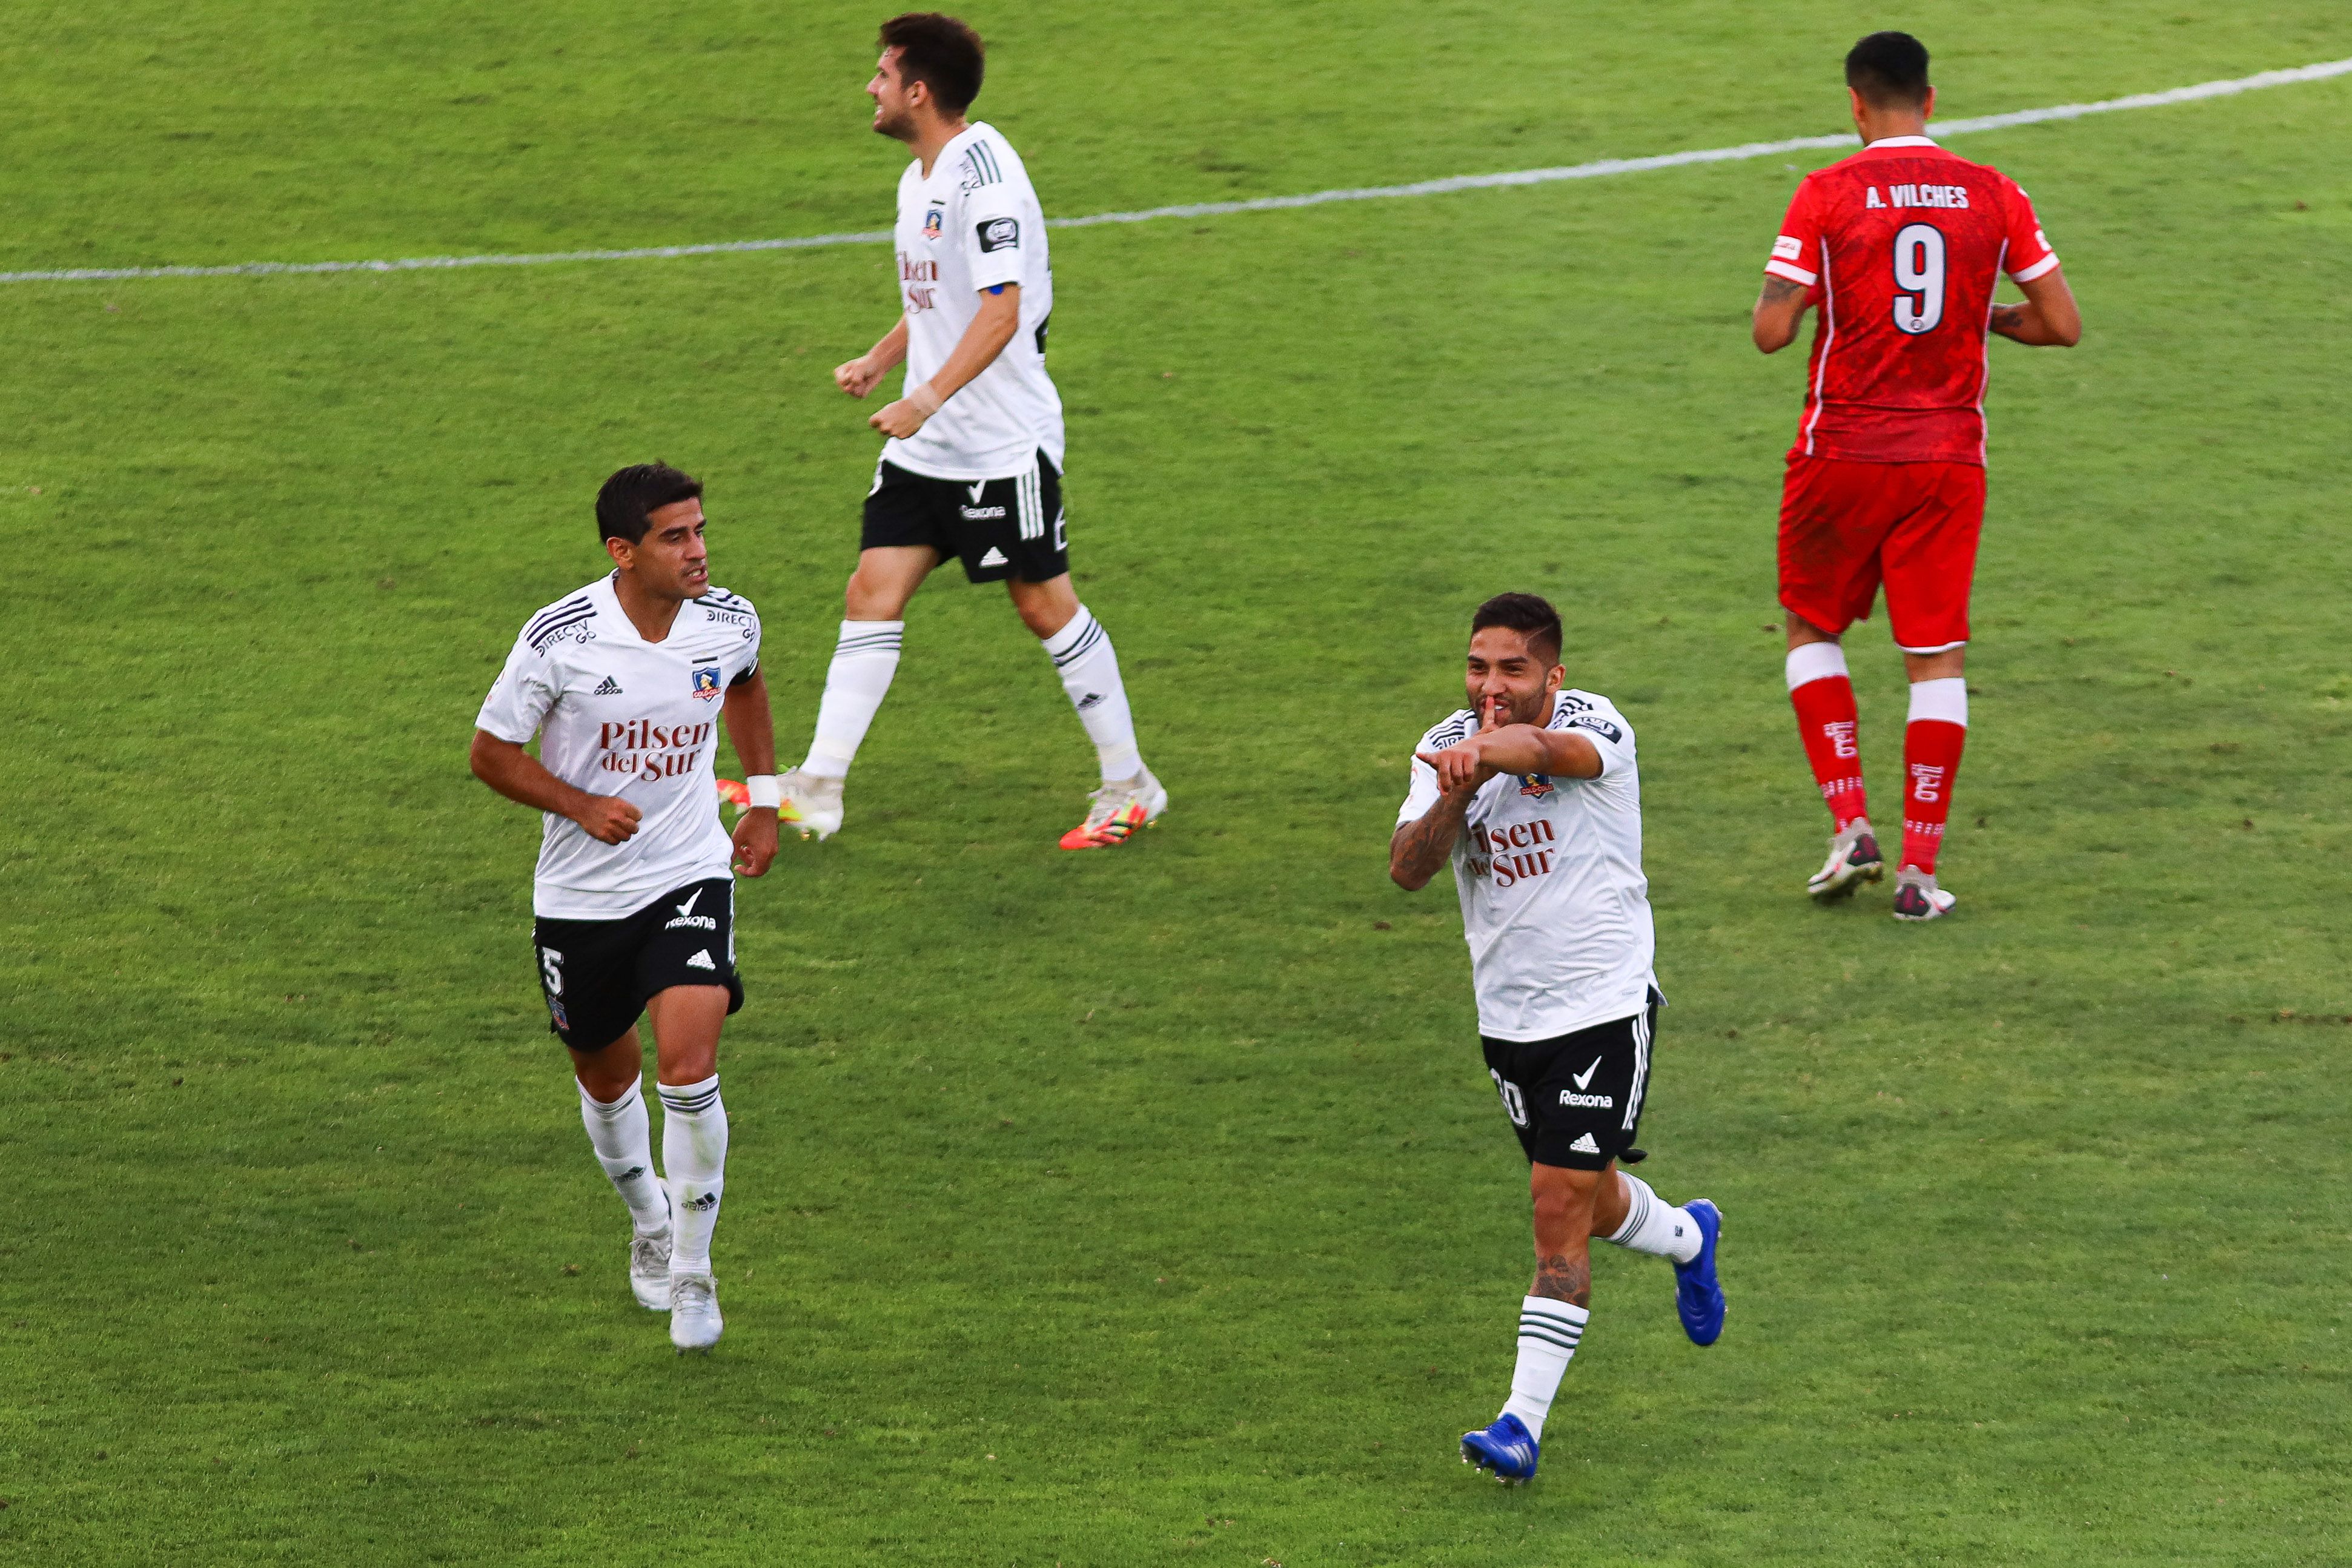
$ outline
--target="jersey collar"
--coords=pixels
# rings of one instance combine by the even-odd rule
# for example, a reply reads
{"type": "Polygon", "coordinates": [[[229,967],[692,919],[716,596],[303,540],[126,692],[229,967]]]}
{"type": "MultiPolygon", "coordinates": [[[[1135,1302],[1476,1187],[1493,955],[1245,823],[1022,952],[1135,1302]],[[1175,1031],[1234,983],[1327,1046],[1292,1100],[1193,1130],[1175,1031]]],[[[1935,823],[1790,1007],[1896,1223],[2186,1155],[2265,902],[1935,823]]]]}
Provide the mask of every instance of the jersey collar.
{"type": "Polygon", "coordinates": [[[1930,138],[1925,135],[1886,137],[1871,142],[1864,151],[1923,147],[1934,148],[1939,145],[1930,138]]]}
{"type": "MultiPolygon", "coordinates": [[[[972,138],[988,129],[986,121],[969,121],[965,130],[958,133],[943,145],[934,162],[930,178],[936,181],[953,162],[955,158],[972,138]]],[[[920,165],[918,160],[916,166],[919,173],[920,165]]]]}
{"type": "MultiPolygon", "coordinates": [[[[590,588],[589,592],[608,622],[607,631],[616,640],[651,651],[668,651],[677,643],[680,628],[679,620],[674,619],[668,636],[659,643],[646,642],[618,601],[616,588],[618,572],[616,569],[590,588]]],[[[686,605],[696,601],[688,601],[680,606],[679,618],[683,617],[686,605]]]]}

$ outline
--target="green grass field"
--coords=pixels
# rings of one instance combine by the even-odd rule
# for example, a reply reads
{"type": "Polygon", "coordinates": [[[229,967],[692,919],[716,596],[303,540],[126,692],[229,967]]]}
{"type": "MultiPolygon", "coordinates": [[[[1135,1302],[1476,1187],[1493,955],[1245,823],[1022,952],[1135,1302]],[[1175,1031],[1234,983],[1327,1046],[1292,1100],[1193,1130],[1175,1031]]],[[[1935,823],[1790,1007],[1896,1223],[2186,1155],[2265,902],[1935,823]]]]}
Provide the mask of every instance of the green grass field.
{"type": "MultiPolygon", "coordinates": [[[[875,443],[825,373],[890,322],[885,249],[442,273],[1,287],[0,522],[12,566],[0,738],[16,792],[0,847],[0,1134],[14,1197],[0,1242],[0,1558],[38,1563],[2317,1564],[2352,1563],[2344,797],[2352,738],[2344,364],[2352,352],[2352,78],[1966,139],[2032,190],[2085,309],[2080,350],[1994,348],[1992,508],[1977,592],[1973,730],[1943,870],[1961,911],[1932,932],[1801,896],[1826,830],[1786,713],[1770,528],[1802,370],[1748,347],[1745,318],[1797,161],[1057,235],[1054,368],[1071,412],[1070,515],[1081,591],[1115,634],[1170,818],[1118,853],[1061,856],[1092,759],[1045,662],[994,592],[938,582],[912,608],[906,664],[851,783],[849,830],[741,890],[746,1008],[723,1047],[734,1146],[717,1254],[730,1333],[714,1357],[679,1360],[623,1281],[624,1214],[590,1158],[527,945],[534,821],[467,776],[471,717],[522,616],[598,571],[588,503],[612,467],[660,455],[708,478],[716,580],[759,602],[784,750],[806,741],[875,443]],[[1723,1203],[1731,1327],[1706,1354],[1682,1341],[1663,1263],[1598,1248],[1593,1321],[1525,1492],[1473,1481],[1452,1441],[1500,1403],[1528,1260],[1522,1165],[1481,1068],[1453,898],[1390,886],[1384,852],[1412,740],[1454,705],[1468,609],[1504,587],[1551,593],[1570,616],[1571,680],[1614,696],[1640,728],[1666,1018],[1644,1140],[1660,1190],[1723,1203]]],[[[0,270],[655,245],[884,227],[900,153],[863,128],[874,11],[839,5],[238,6],[202,0],[20,12],[0,42],[13,121],[0,270]]],[[[1841,52],[1885,16],[1831,4],[1379,4],[1340,6],[986,5],[994,121],[1061,214],[1576,162],[1839,130],[1841,52]]],[[[2325,0],[2214,7],[1931,0],[1894,19],[1929,41],[1948,116],[2115,96],[2352,55],[2352,18],[2325,0]]],[[[1878,620],[1852,638],[1873,787],[1894,788],[1902,677],[1878,620]]]]}

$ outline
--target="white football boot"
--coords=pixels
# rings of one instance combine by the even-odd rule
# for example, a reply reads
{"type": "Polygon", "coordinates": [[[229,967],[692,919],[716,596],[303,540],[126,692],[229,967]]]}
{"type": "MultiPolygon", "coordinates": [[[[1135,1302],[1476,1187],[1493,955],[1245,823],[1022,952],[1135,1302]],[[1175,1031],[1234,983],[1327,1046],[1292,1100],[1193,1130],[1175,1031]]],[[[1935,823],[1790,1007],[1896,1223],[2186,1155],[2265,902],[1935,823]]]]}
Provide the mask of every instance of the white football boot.
{"type": "Polygon", "coordinates": [[[778,783],[784,800],[779,820],[796,828],[803,841],[813,836],[822,841],[839,831],[844,820],[844,779],[821,778],[796,768],[782,775],[778,783]]]}
{"type": "Polygon", "coordinates": [[[669,1282],[670,1337],[679,1354],[690,1351],[707,1352],[719,1341],[724,1327],[712,1276],[706,1274],[675,1276],[669,1282]]]}
{"type": "Polygon", "coordinates": [[[1868,820],[1858,817],[1830,839],[1829,857],[1821,870],[1809,879],[1806,891],[1814,901],[1826,904],[1853,894],[1862,882],[1876,883],[1884,878],[1884,862],[1868,820]]]}
{"type": "Polygon", "coordinates": [[[1920,922],[1939,918],[1949,912],[1957,903],[1955,894],[1938,888],[1934,875],[1906,865],[1898,870],[1893,912],[1895,918],[1905,921],[1920,922]]]}
{"type": "Polygon", "coordinates": [[[629,1275],[633,1294],[640,1306],[652,1311],[667,1311],[671,1305],[670,1268],[674,1231],[668,1225],[650,1235],[633,1234],[630,1249],[629,1275]]]}
{"type": "Polygon", "coordinates": [[[1063,850],[1076,851],[1115,846],[1126,842],[1138,829],[1151,825],[1169,805],[1168,792],[1147,768],[1127,779],[1102,785],[1091,794],[1092,805],[1085,821],[1063,835],[1058,844],[1063,850]]]}

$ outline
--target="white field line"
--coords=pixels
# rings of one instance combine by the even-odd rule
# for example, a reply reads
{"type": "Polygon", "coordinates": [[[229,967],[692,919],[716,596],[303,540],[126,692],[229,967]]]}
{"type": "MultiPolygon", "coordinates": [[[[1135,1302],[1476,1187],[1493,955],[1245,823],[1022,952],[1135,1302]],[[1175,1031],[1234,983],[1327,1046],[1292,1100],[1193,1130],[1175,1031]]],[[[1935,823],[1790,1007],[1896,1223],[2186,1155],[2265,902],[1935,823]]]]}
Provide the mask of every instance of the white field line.
{"type": "MultiPolygon", "coordinates": [[[[1066,228],[1288,209],[1601,177],[1688,165],[1743,161],[1794,152],[1853,146],[1852,133],[1836,133],[1624,159],[1607,159],[1559,167],[1444,178],[1391,185],[1328,190],[1295,195],[1189,204],[1049,220],[1047,227],[1066,228]]],[[[364,272],[373,273],[624,260],[645,260],[886,243],[893,236],[885,230],[793,237],[650,247],[304,263],[253,262],[235,265],[59,269],[0,273],[0,284],[364,272]]],[[[2064,104],[1972,118],[1937,121],[1930,129],[1942,137],[2169,105],[2352,74],[2352,57],[2087,103],[2064,104]]]]}

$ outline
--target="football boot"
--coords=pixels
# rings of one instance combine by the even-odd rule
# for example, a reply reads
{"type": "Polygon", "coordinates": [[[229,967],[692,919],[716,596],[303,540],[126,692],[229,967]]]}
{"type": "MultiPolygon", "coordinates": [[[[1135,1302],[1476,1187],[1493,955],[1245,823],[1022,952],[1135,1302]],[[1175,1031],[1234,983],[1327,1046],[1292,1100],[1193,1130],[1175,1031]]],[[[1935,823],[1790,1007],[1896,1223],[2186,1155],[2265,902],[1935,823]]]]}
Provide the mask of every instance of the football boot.
{"type": "Polygon", "coordinates": [[[1726,1316],[1726,1301],[1717,1271],[1717,1252],[1722,1224],[1719,1209],[1711,1200],[1699,1198],[1684,1205],[1701,1232],[1701,1249],[1689,1262],[1675,1262],[1677,1312],[1686,1334],[1695,1345],[1709,1346],[1720,1337],[1726,1316]]]}
{"type": "Polygon", "coordinates": [[[1884,877],[1884,862],[1868,820],[1858,817],[1831,837],[1828,858],[1821,870],[1809,879],[1807,888],[1810,896],[1818,903],[1828,903],[1852,895],[1862,882],[1878,882],[1884,877]]]}
{"type": "Polygon", "coordinates": [[[674,1230],[667,1225],[651,1234],[633,1234],[630,1249],[629,1276],[633,1293],[640,1306],[652,1311],[668,1311],[671,1304],[670,1270],[674,1230]]]}
{"type": "Polygon", "coordinates": [[[783,800],[779,810],[779,822],[794,827],[803,838],[828,839],[843,826],[845,779],[823,778],[794,768],[780,776],[779,785],[783,800]]]}
{"type": "Polygon", "coordinates": [[[1463,1433],[1460,1442],[1463,1461],[1482,1471],[1490,1471],[1505,1485],[1524,1484],[1534,1477],[1538,1464],[1539,1444],[1517,1416],[1506,1412],[1487,1427],[1463,1433]]]}
{"type": "Polygon", "coordinates": [[[1147,768],[1131,779],[1103,785],[1091,793],[1092,806],[1083,823],[1061,836],[1059,847],[1068,852],[1117,846],[1128,841],[1138,829],[1151,825],[1168,808],[1168,794],[1147,768]]]}
{"type": "Polygon", "coordinates": [[[1938,887],[1934,875],[1906,865],[1898,869],[1893,909],[1894,917],[1901,921],[1922,922],[1938,918],[1949,913],[1957,902],[1956,895],[1938,887]]]}
{"type": "Polygon", "coordinates": [[[670,1282],[670,1337],[679,1354],[688,1351],[708,1352],[719,1339],[724,1329],[713,1279],[709,1274],[674,1275],[670,1282]]]}

